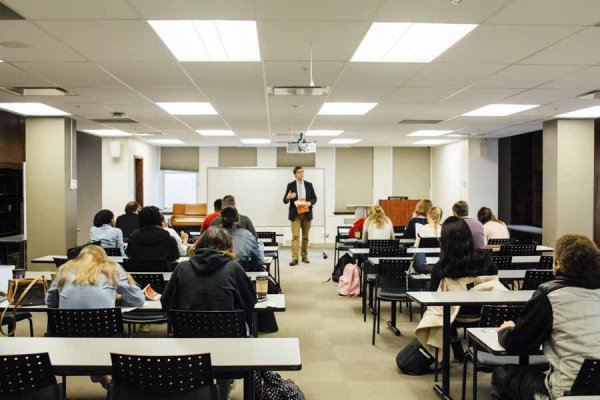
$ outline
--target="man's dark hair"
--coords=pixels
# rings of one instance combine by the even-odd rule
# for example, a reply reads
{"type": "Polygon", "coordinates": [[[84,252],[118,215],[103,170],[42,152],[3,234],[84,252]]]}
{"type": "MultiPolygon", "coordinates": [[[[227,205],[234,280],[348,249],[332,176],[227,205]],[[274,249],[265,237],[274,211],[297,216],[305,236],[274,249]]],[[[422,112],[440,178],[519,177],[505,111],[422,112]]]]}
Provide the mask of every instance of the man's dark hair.
{"type": "Polygon", "coordinates": [[[236,206],[235,201],[235,199],[233,195],[227,195],[223,197],[222,202],[222,208],[230,207],[234,207],[236,206]]]}
{"type": "Polygon", "coordinates": [[[142,208],[142,209],[138,214],[138,220],[141,228],[146,226],[150,226],[154,225],[159,226],[162,224],[163,217],[160,211],[157,207],[153,206],[147,206],[142,208]]]}
{"type": "Polygon", "coordinates": [[[457,202],[452,206],[453,213],[454,212],[460,217],[464,217],[468,216],[469,210],[468,202],[461,200],[457,202]]]}
{"type": "Polygon", "coordinates": [[[131,214],[135,213],[139,208],[140,210],[140,204],[135,201],[131,201],[127,203],[125,207],[125,213],[127,214],[131,214]]]}
{"type": "Polygon", "coordinates": [[[229,229],[233,228],[235,224],[239,221],[239,215],[236,208],[231,207],[226,207],[222,210],[221,215],[221,219],[223,228],[229,229]]]}
{"type": "Polygon", "coordinates": [[[105,209],[98,211],[94,217],[93,224],[96,227],[100,227],[105,224],[106,224],[110,225],[114,216],[113,212],[109,210],[105,209]]]}
{"type": "Polygon", "coordinates": [[[214,202],[214,210],[217,211],[221,211],[222,209],[222,199],[216,199],[214,202]]]}
{"type": "Polygon", "coordinates": [[[301,166],[295,166],[293,170],[293,172],[295,175],[297,171],[303,169],[303,167],[301,166]]]}

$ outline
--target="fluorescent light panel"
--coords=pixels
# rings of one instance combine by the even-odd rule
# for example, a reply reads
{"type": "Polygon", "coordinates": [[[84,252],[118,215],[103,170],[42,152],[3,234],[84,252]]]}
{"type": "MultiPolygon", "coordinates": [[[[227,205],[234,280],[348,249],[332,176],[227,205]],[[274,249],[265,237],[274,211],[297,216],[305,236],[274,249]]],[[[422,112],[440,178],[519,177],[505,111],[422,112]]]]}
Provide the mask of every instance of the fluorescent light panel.
{"type": "Polygon", "coordinates": [[[241,142],[244,144],[267,144],[271,143],[270,139],[252,138],[248,139],[241,139],[241,142]]]}
{"type": "Polygon", "coordinates": [[[419,130],[408,134],[407,136],[416,136],[431,137],[440,136],[453,132],[453,130],[419,130]]]}
{"type": "Polygon", "coordinates": [[[211,104],[207,102],[157,102],[156,104],[164,110],[173,115],[217,115],[217,112],[211,104]]]}
{"type": "Polygon", "coordinates": [[[235,136],[235,133],[231,130],[196,130],[196,132],[203,136],[220,137],[231,136],[235,136]]]}
{"type": "Polygon", "coordinates": [[[150,139],[149,141],[155,144],[164,145],[181,145],[185,144],[184,142],[178,139],[150,139]]]}
{"type": "Polygon", "coordinates": [[[94,135],[104,137],[123,137],[132,136],[131,134],[120,130],[114,129],[87,129],[82,131],[94,135]]]}
{"type": "Polygon", "coordinates": [[[432,61],[474,29],[478,25],[474,24],[413,23],[381,22],[375,22],[371,26],[352,58],[351,62],[428,62],[432,61]]]}
{"type": "Polygon", "coordinates": [[[594,106],[566,113],[560,114],[555,116],[555,118],[596,118],[600,117],[600,106],[594,106]]]}
{"type": "Polygon", "coordinates": [[[512,104],[489,104],[489,105],[479,108],[461,115],[466,116],[487,116],[489,117],[506,116],[514,114],[528,110],[540,106],[538,105],[512,104]]]}
{"type": "Polygon", "coordinates": [[[452,142],[452,140],[438,139],[423,139],[425,140],[420,140],[413,143],[413,145],[437,145],[444,144],[452,142]]]}
{"type": "Polygon", "coordinates": [[[323,104],[318,114],[321,115],[363,115],[367,113],[379,103],[363,103],[341,102],[328,102],[323,104]]]}
{"type": "Polygon", "coordinates": [[[329,142],[329,144],[335,144],[346,145],[350,145],[359,143],[362,139],[361,139],[340,138],[336,139],[331,139],[329,142]]]}
{"type": "Polygon", "coordinates": [[[200,20],[150,20],[148,22],[178,61],[260,61],[260,55],[256,25],[255,21],[200,20]]]}
{"type": "Polygon", "coordinates": [[[46,105],[42,103],[0,103],[0,109],[1,109],[15,113],[25,116],[67,116],[71,114],[50,106],[46,105]]]}
{"type": "Polygon", "coordinates": [[[306,136],[309,137],[324,137],[339,136],[342,132],[343,134],[343,130],[310,130],[306,132],[306,136]]]}

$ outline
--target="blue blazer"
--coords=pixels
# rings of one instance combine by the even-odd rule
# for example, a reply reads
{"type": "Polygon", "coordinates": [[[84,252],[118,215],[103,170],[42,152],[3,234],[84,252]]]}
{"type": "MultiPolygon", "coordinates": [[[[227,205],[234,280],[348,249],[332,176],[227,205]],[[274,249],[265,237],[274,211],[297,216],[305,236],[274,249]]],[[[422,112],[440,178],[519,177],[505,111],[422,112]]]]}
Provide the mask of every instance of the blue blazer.
{"type": "MultiPolygon", "coordinates": [[[[296,193],[298,193],[296,181],[295,180],[289,183],[288,183],[283,199],[284,204],[289,204],[289,211],[288,218],[291,222],[298,216],[297,209],[294,203],[294,201],[298,199],[296,198],[290,200],[286,198],[290,191],[296,193]]],[[[310,202],[309,210],[307,214],[309,221],[313,219],[312,207],[317,201],[317,197],[311,182],[305,181],[304,180],[304,184],[306,193],[306,200],[310,202]]]]}

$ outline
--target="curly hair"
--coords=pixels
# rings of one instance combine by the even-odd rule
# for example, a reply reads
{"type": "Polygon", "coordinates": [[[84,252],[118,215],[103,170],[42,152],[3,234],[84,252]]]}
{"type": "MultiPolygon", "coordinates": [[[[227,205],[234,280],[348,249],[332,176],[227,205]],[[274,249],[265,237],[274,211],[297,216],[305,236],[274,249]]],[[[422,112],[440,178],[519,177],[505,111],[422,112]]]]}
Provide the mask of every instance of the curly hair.
{"type": "Polygon", "coordinates": [[[140,227],[152,226],[153,225],[159,226],[162,225],[163,217],[160,211],[157,207],[153,206],[147,206],[142,208],[138,214],[138,219],[140,227]]]}
{"type": "Polygon", "coordinates": [[[112,211],[105,209],[103,209],[96,213],[94,217],[93,224],[96,227],[100,227],[104,225],[104,224],[111,225],[114,215],[112,211]]]}
{"type": "Polygon", "coordinates": [[[555,270],[556,274],[568,278],[598,282],[600,281],[600,251],[594,242],[584,235],[574,234],[565,234],[557,240],[555,248],[555,270]]]}
{"type": "Polygon", "coordinates": [[[233,248],[231,235],[224,229],[218,226],[212,226],[201,235],[193,245],[188,248],[188,255],[193,256],[198,251],[202,249],[210,249],[215,250],[225,256],[235,260],[237,258],[233,248]]]}

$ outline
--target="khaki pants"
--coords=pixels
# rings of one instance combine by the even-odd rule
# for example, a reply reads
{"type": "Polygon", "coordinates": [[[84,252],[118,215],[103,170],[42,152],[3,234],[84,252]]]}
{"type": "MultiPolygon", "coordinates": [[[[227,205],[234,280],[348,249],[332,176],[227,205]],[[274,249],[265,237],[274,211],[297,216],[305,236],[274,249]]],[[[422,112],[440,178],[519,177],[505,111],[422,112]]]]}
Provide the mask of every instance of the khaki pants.
{"type": "Polygon", "coordinates": [[[302,237],[301,258],[307,258],[308,245],[309,239],[309,233],[311,225],[311,220],[308,219],[308,213],[304,213],[298,215],[295,220],[291,221],[292,237],[292,260],[297,261],[299,258],[299,250],[300,230],[302,230],[302,237]]]}

